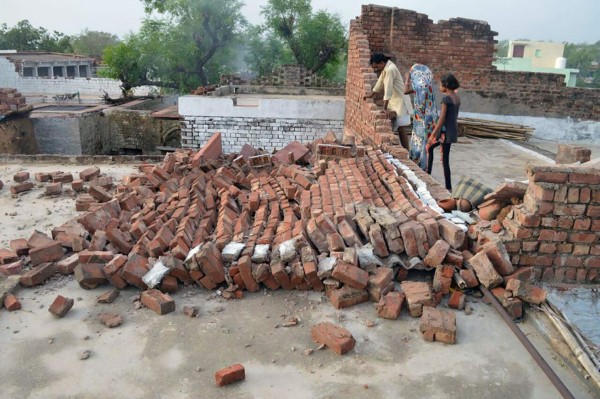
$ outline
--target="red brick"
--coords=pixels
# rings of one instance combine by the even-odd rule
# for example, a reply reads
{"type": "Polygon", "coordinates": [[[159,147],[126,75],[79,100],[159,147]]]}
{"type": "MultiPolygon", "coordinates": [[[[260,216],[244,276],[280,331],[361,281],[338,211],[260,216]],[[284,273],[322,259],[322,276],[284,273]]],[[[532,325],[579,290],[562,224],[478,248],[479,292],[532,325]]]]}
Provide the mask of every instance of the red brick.
{"type": "Polygon", "coordinates": [[[51,180],[51,178],[50,174],[46,173],[38,172],[34,174],[35,180],[39,182],[47,182],[51,180]]]}
{"type": "Polygon", "coordinates": [[[7,275],[20,275],[23,267],[23,262],[22,260],[18,260],[18,261],[11,263],[0,265],[0,274],[7,275]]]}
{"type": "Polygon", "coordinates": [[[175,303],[173,299],[168,295],[163,293],[156,289],[143,291],[140,298],[141,303],[145,306],[159,315],[167,314],[175,310],[175,303]]]}
{"type": "Polygon", "coordinates": [[[351,333],[344,328],[328,322],[322,322],[312,327],[311,332],[312,339],[317,343],[326,345],[331,350],[338,355],[342,355],[353,349],[356,342],[351,333]]]}
{"type": "Polygon", "coordinates": [[[240,272],[241,277],[243,280],[247,290],[251,292],[257,292],[260,288],[258,284],[254,278],[252,274],[251,260],[249,256],[243,255],[238,261],[238,265],[240,272]]]}
{"type": "Polygon", "coordinates": [[[91,196],[95,199],[100,202],[107,202],[111,200],[112,196],[109,192],[98,185],[92,185],[88,188],[88,192],[90,196],[91,196]]]}
{"type": "Polygon", "coordinates": [[[12,263],[16,262],[20,259],[19,258],[15,253],[10,250],[6,249],[0,249],[0,265],[12,263]]]}
{"type": "Polygon", "coordinates": [[[4,306],[7,310],[12,312],[13,311],[20,310],[21,308],[21,304],[19,300],[12,294],[8,293],[5,297],[3,302],[4,306]]]}
{"type": "Polygon", "coordinates": [[[463,246],[465,239],[465,233],[460,227],[446,219],[439,219],[438,223],[440,231],[440,235],[451,247],[455,249],[459,249],[463,246]]]}
{"type": "Polygon", "coordinates": [[[81,263],[75,267],[74,272],[75,277],[81,287],[85,289],[93,289],[102,284],[106,283],[106,278],[103,272],[103,268],[104,264],[96,263],[87,263],[81,264],[81,263]]]}
{"type": "Polygon", "coordinates": [[[333,306],[337,309],[340,309],[349,307],[369,301],[369,292],[363,289],[356,289],[349,286],[341,287],[343,288],[332,290],[329,296],[333,306]]]}
{"type": "Polygon", "coordinates": [[[105,274],[109,276],[114,274],[116,273],[124,266],[128,259],[126,255],[119,254],[115,256],[104,266],[103,270],[105,274]]]}
{"type": "Polygon", "coordinates": [[[578,173],[574,172],[569,174],[569,183],[577,184],[596,185],[600,184],[600,171],[595,170],[585,173],[586,172],[578,173]]]}
{"type": "MultiPolygon", "coordinates": [[[[28,255],[29,251],[29,247],[26,239],[22,238],[17,239],[11,240],[9,245],[13,252],[18,256],[23,256],[28,255]]],[[[2,263],[1,260],[0,263],[2,263]]]]}
{"type": "Polygon", "coordinates": [[[337,252],[342,251],[345,249],[345,245],[343,239],[338,233],[333,233],[335,234],[329,234],[327,235],[327,239],[328,247],[330,252],[337,252]]]}
{"type": "Polygon", "coordinates": [[[387,319],[396,320],[400,315],[405,298],[405,294],[398,292],[390,292],[381,298],[379,302],[376,307],[377,312],[378,316],[387,319]]]}
{"type": "Polygon", "coordinates": [[[58,182],[59,183],[52,183],[45,188],[45,195],[50,196],[58,195],[62,193],[62,183],[58,182]]]}
{"type": "Polygon", "coordinates": [[[289,290],[293,289],[293,285],[291,284],[290,279],[288,275],[282,262],[275,262],[271,264],[271,270],[272,274],[275,279],[285,290],[289,290]]]}
{"type": "Polygon", "coordinates": [[[579,233],[575,233],[574,234],[570,234],[569,233],[568,242],[572,243],[593,244],[598,241],[598,235],[593,233],[587,234],[579,233]]]}
{"type": "Polygon", "coordinates": [[[74,304],[74,300],[72,298],[68,298],[58,295],[48,309],[50,313],[59,318],[64,317],[68,311],[72,308],[74,304]]]}
{"type": "Polygon", "coordinates": [[[514,272],[514,268],[510,260],[509,256],[503,243],[501,240],[495,240],[485,245],[484,245],[483,249],[494,268],[501,276],[506,276],[514,272]]]}
{"type": "Polygon", "coordinates": [[[71,256],[56,263],[56,271],[61,274],[68,275],[73,273],[75,268],[79,263],[79,259],[78,254],[72,254],[71,256]]]}
{"type": "Polygon", "coordinates": [[[133,246],[127,239],[123,232],[116,228],[106,229],[106,236],[109,242],[113,244],[121,253],[126,255],[130,253],[133,247],[133,246]]]}
{"type": "Polygon", "coordinates": [[[448,306],[451,308],[460,310],[464,309],[465,305],[465,296],[461,291],[457,291],[455,290],[450,296],[448,300],[448,306]]]}
{"type": "Polygon", "coordinates": [[[435,267],[441,265],[448,253],[450,246],[447,242],[442,240],[438,240],[430,250],[424,260],[425,265],[431,267],[435,267]]]}
{"type": "Polygon", "coordinates": [[[456,341],[456,317],[454,313],[437,309],[429,306],[424,306],[419,325],[420,330],[425,340],[431,342],[436,341],[450,344],[454,344],[456,341]]]}
{"type": "Polygon", "coordinates": [[[97,303],[109,304],[113,303],[115,299],[119,296],[120,292],[121,291],[115,290],[111,290],[104,293],[97,297],[97,303]]]}
{"type": "Polygon", "coordinates": [[[409,311],[412,317],[418,317],[422,315],[423,307],[426,306],[435,306],[435,300],[431,291],[431,287],[427,282],[403,281],[401,284],[401,288],[406,296],[406,300],[409,311]]]}
{"type": "Polygon", "coordinates": [[[13,177],[13,180],[18,183],[22,183],[29,179],[30,177],[30,176],[29,172],[23,171],[19,171],[21,172],[17,172],[13,177]]]}
{"type": "Polygon", "coordinates": [[[84,191],[85,187],[84,185],[84,181],[83,181],[79,179],[75,179],[71,184],[71,186],[74,191],[79,192],[84,191]]]}
{"type": "Polygon", "coordinates": [[[557,172],[550,172],[536,171],[533,176],[533,182],[561,183],[567,183],[567,173],[557,172]]]}
{"type": "Polygon", "coordinates": [[[476,277],[475,273],[471,270],[467,269],[461,269],[459,273],[460,275],[466,283],[467,284],[467,288],[473,288],[478,286],[479,282],[476,277]]]}
{"type": "Polygon", "coordinates": [[[178,282],[176,278],[172,276],[168,275],[165,275],[162,280],[160,284],[160,289],[163,293],[172,294],[176,293],[179,289],[178,282]]]}
{"type": "Polygon", "coordinates": [[[332,277],[354,288],[363,289],[367,287],[369,276],[368,272],[346,262],[339,261],[333,271],[332,277]]]}
{"type": "Polygon", "coordinates": [[[11,193],[14,195],[33,189],[34,185],[33,183],[28,181],[29,182],[19,183],[21,184],[12,185],[10,188],[11,193]]]}
{"type": "Polygon", "coordinates": [[[393,270],[390,268],[384,267],[380,267],[376,269],[375,273],[368,277],[368,282],[367,289],[369,292],[371,301],[378,302],[383,294],[392,281],[393,277],[393,270]]]}
{"type": "Polygon", "coordinates": [[[20,284],[25,287],[31,287],[42,284],[46,280],[55,273],[55,263],[44,263],[37,266],[33,267],[28,271],[20,276],[20,284]]]}
{"type": "Polygon", "coordinates": [[[588,257],[583,263],[586,268],[600,268],[600,257],[588,257]]]}
{"type": "Polygon", "coordinates": [[[245,367],[241,364],[236,364],[220,370],[215,373],[215,379],[217,386],[221,387],[235,382],[245,380],[245,367]]]}
{"type": "Polygon", "coordinates": [[[132,254],[129,258],[126,263],[121,270],[120,275],[126,282],[143,290],[145,290],[149,287],[143,282],[143,277],[148,271],[148,259],[136,254],[132,254]]]}
{"type": "Polygon", "coordinates": [[[506,284],[506,290],[522,300],[531,303],[538,305],[546,301],[546,291],[538,287],[532,285],[528,283],[515,279],[509,279],[506,284]]]}
{"type": "Polygon", "coordinates": [[[85,182],[89,181],[96,177],[100,176],[100,170],[101,169],[96,166],[94,166],[86,169],[80,172],[79,175],[80,179],[84,181],[85,182]]]}
{"type": "Polygon", "coordinates": [[[358,235],[347,221],[345,219],[337,225],[340,234],[348,247],[353,247],[356,245],[361,247],[363,243],[358,235]]]}
{"type": "Polygon", "coordinates": [[[502,283],[502,279],[493,266],[485,252],[480,252],[469,260],[469,263],[474,269],[478,279],[485,287],[489,289],[497,286],[502,283]]]}

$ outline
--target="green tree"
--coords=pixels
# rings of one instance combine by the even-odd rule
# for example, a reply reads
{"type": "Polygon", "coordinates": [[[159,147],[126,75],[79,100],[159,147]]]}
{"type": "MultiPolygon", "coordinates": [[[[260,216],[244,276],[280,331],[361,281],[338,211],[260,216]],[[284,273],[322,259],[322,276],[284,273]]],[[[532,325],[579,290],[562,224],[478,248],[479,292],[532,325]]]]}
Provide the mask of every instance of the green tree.
{"type": "Polygon", "coordinates": [[[246,31],[245,51],[246,53],[244,59],[248,69],[260,76],[265,76],[272,73],[277,66],[294,62],[294,57],[289,49],[281,39],[270,30],[266,30],[263,26],[252,26],[246,31]]]}
{"type": "Polygon", "coordinates": [[[139,33],[128,36],[124,43],[107,48],[104,54],[106,66],[105,76],[121,79],[123,83],[123,89],[144,85],[151,85],[176,88],[183,92],[218,80],[221,71],[226,70],[232,46],[236,44],[246,23],[241,11],[243,3],[239,0],[144,0],[147,16],[139,33]],[[133,68],[129,72],[122,68],[133,68]]]}
{"type": "Polygon", "coordinates": [[[262,13],[265,19],[265,26],[283,40],[291,51],[297,63],[301,64],[313,72],[322,74],[336,69],[339,64],[340,56],[346,49],[347,41],[344,27],[338,15],[324,11],[312,12],[311,0],[269,0],[267,5],[262,8],[262,13]]]}
{"type": "Polygon", "coordinates": [[[107,32],[97,31],[93,31],[86,29],[79,34],[71,38],[72,46],[75,53],[85,55],[96,58],[101,58],[105,48],[109,46],[115,45],[120,42],[118,36],[107,32]]]}
{"type": "Polygon", "coordinates": [[[600,88],[600,70],[598,67],[598,63],[600,63],[600,41],[592,44],[582,43],[578,44],[568,43],[565,45],[564,56],[567,60],[567,67],[572,68],[579,69],[577,84],[578,87],[585,87],[600,88]]]}
{"type": "Polygon", "coordinates": [[[5,24],[0,25],[0,48],[5,49],[10,49],[22,51],[39,51],[62,52],[72,52],[72,47],[70,41],[70,37],[54,30],[51,34],[43,27],[36,28],[32,26],[28,20],[21,20],[15,26],[10,28],[5,24]]]}

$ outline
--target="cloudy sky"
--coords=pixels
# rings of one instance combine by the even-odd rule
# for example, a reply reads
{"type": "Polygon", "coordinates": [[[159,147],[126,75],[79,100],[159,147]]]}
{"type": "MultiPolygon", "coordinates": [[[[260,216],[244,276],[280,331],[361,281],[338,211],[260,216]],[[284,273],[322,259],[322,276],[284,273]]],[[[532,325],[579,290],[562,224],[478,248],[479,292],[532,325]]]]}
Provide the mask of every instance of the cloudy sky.
{"type": "MultiPolygon", "coordinates": [[[[434,21],[458,17],[487,21],[493,30],[499,33],[497,39],[519,39],[524,38],[532,40],[579,43],[593,43],[600,40],[600,29],[597,22],[600,17],[600,0],[424,0],[420,1],[390,0],[312,0],[313,9],[322,9],[339,14],[346,25],[361,12],[361,5],[370,3],[408,9],[426,14],[434,21]]],[[[138,29],[145,14],[140,0],[0,0],[0,22],[12,26],[21,20],[28,19],[33,25],[70,34],[76,34],[86,28],[114,33],[120,36],[138,29]]],[[[244,13],[250,22],[256,24],[261,22],[260,7],[266,4],[268,0],[245,0],[244,13]]]]}

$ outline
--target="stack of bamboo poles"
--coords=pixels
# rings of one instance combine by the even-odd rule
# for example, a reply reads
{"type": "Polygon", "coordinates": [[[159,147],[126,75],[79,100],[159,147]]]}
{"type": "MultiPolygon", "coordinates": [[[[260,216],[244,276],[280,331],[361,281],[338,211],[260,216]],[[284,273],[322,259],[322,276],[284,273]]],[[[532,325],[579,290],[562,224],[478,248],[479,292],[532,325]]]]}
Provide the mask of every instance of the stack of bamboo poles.
{"type": "Polygon", "coordinates": [[[526,141],[532,136],[534,129],[527,126],[511,124],[495,121],[471,118],[458,118],[459,133],[464,136],[505,139],[521,141],[526,141]]]}
{"type": "Polygon", "coordinates": [[[582,336],[578,329],[554,306],[548,301],[541,305],[541,310],[546,314],[557,329],[561,334],[573,353],[595,384],[600,388],[600,360],[595,354],[592,345],[586,338],[582,336]]]}

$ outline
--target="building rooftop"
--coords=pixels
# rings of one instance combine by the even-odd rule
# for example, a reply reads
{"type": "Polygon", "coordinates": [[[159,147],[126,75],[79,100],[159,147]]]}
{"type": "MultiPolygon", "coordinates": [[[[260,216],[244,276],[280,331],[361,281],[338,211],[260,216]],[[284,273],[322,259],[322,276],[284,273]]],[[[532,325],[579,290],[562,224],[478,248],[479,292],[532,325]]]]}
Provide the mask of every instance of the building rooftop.
{"type": "Polygon", "coordinates": [[[55,53],[45,52],[19,52],[0,50],[0,56],[8,58],[12,61],[27,62],[53,62],[76,61],[84,61],[95,62],[95,59],[90,57],[74,54],[55,53]]]}

